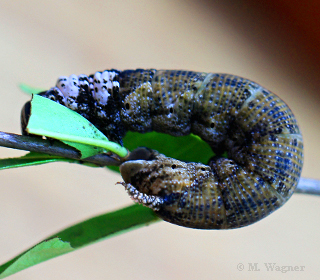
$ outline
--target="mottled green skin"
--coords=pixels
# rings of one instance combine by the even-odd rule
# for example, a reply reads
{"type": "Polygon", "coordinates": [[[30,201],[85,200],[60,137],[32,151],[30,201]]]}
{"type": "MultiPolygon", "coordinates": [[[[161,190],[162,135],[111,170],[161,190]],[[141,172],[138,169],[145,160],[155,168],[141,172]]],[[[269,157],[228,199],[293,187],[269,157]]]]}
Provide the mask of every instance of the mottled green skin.
{"type": "Polygon", "coordinates": [[[289,107],[277,96],[253,82],[232,75],[174,71],[141,71],[133,72],[121,81],[120,92],[123,102],[121,113],[121,120],[127,130],[145,132],[153,130],[177,136],[192,133],[200,136],[204,141],[208,142],[217,155],[228,152],[228,159],[217,156],[210,161],[209,167],[202,164],[180,162],[163,156],[157,156],[152,160],[146,161],[138,168],[131,168],[135,161],[125,163],[122,168],[126,182],[142,193],[150,195],[156,195],[163,199],[162,205],[156,213],[166,221],[186,227],[212,229],[226,229],[242,227],[253,223],[268,215],[278,208],[291,197],[299,181],[303,163],[303,141],[296,121],[289,107]]]}
{"type": "MultiPolygon", "coordinates": [[[[149,160],[127,161],[120,166],[121,173],[125,182],[124,185],[134,200],[155,210],[160,217],[169,222],[188,227],[211,229],[226,229],[242,227],[255,222],[268,215],[278,208],[291,197],[299,181],[303,163],[303,140],[295,118],[287,105],[277,96],[253,82],[233,75],[150,69],[139,69],[122,71],[112,70],[116,74],[113,80],[117,86],[107,88],[110,96],[106,104],[102,104],[93,98],[97,86],[104,80],[94,80],[92,75],[79,77],[79,95],[74,98],[73,109],[87,118],[112,140],[121,144],[126,131],[137,131],[143,133],[150,131],[161,132],[176,136],[186,135],[192,133],[199,136],[210,145],[217,156],[206,165],[195,163],[187,163],[166,157],[155,152],[149,160]],[[228,159],[222,158],[221,154],[227,150],[228,159]],[[80,83],[80,79],[89,83],[80,83]]],[[[56,87],[40,94],[65,105],[62,93],[56,87]]]]}

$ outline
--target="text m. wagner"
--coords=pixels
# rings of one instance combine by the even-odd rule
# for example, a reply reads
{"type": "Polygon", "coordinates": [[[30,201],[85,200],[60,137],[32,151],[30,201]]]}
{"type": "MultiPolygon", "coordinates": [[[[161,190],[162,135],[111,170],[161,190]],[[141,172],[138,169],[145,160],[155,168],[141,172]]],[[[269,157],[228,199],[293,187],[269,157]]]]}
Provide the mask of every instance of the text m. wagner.
{"type": "MultiPolygon", "coordinates": [[[[305,266],[291,266],[289,265],[285,266],[281,266],[276,263],[264,263],[264,267],[265,267],[267,271],[274,272],[272,271],[284,273],[288,272],[303,271],[305,270],[305,266]]],[[[248,266],[248,271],[259,271],[261,270],[258,263],[248,263],[249,267],[248,266]]]]}

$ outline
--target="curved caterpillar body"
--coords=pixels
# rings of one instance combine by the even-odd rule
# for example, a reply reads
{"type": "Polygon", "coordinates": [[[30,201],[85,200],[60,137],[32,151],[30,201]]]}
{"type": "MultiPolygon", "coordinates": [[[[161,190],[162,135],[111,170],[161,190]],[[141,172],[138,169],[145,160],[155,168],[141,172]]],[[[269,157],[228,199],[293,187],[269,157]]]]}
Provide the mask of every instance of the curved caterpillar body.
{"type": "Polygon", "coordinates": [[[255,222],[268,215],[286,202],[293,193],[298,183],[303,163],[303,140],[295,118],[288,106],[277,96],[254,82],[233,75],[164,70],[159,71],[152,69],[146,70],[139,69],[121,71],[113,70],[96,73],[90,76],[83,75],[58,78],[57,86],[41,94],[78,112],[87,118],[112,140],[122,144],[122,138],[128,130],[142,132],[157,131],[176,136],[186,135],[192,133],[199,136],[210,145],[216,155],[207,165],[196,163],[188,163],[166,157],[154,151],[148,160],[139,160],[127,161],[120,166],[125,188],[134,200],[151,208],[162,218],[169,222],[187,227],[209,229],[226,229],[242,227],[255,222]],[[228,158],[220,157],[226,150],[228,158]]]}

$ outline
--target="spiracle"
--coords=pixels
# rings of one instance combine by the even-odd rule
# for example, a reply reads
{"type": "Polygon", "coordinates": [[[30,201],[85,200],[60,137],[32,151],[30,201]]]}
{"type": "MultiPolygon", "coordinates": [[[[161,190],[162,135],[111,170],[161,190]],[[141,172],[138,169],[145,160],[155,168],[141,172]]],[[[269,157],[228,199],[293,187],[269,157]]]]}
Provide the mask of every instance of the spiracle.
{"type": "Polygon", "coordinates": [[[253,223],[265,217],[284,204],[292,195],[299,181],[303,163],[303,141],[296,119],[288,106],[276,95],[252,81],[233,75],[171,70],[138,69],[125,71],[107,70],[88,76],[84,75],[59,78],[56,86],[40,94],[76,111],[88,119],[102,131],[111,140],[122,144],[122,139],[127,131],[136,131],[141,133],[155,131],[177,136],[195,134],[208,143],[216,155],[205,165],[200,163],[186,162],[167,157],[155,151],[150,151],[150,158],[125,161],[119,168],[124,181],[123,185],[133,200],[153,209],[157,215],[166,221],[186,227],[206,229],[229,229],[242,227],[253,223]],[[221,155],[227,151],[227,159],[221,155]]]}

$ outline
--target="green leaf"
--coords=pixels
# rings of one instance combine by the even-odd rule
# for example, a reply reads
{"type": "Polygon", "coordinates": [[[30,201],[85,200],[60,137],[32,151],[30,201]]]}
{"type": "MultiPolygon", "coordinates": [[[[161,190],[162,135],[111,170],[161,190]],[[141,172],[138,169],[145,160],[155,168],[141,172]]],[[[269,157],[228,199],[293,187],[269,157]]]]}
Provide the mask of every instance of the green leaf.
{"type": "Polygon", "coordinates": [[[26,93],[30,95],[35,94],[37,94],[44,91],[43,89],[32,87],[26,84],[21,83],[20,85],[19,83],[19,86],[20,90],[21,90],[26,93]]]}
{"type": "Polygon", "coordinates": [[[29,153],[23,156],[16,158],[12,158],[0,159],[0,170],[5,169],[21,167],[36,165],[59,161],[66,162],[78,162],[78,161],[70,159],[63,158],[61,157],[38,153],[32,152],[29,153]]]}
{"type": "Polygon", "coordinates": [[[152,210],[141,205],[135,204],[119,210],[95,217],[66,229],[59,233],[52,236],[53,237],[57,236],[64,241],[68,241],[73,248],[79,248],[104,239],[118,235],[133,229],[141,227],[160,220],[152,210]]]}
{"type": "Polygon", "coordinates": [[[1,267],[3,272],[0,275],[0,280],[15,273],[32,266],[52,258],[56,256],[64,254],[70,252],[74,250],[68,242],[64,242],[58,238],[52,238],[52,239],[44,241],[35,246],[24,253],[13,259],[1,267]]]}
{"type": "Polygon", "coordinates": [[[140,146],[145,146],[149,148],[154,149],[166,155],[166,156],[175,158],[180,160],[187,161],[201,162],[207,164],[209,160],[214,154],[209,145],[205,142],[199,137],[195,135],[191,134],[186,136],[176,137],[168,135],[168,134],[153,132],[142,134],[135,132],[128,132],[124,138],[124,146],[130,150],[132,150],[140,146]]]}
{"type": "Polygon", "coordinates": [[[102,240],[125,232],[160,220],[151,209],[136,204],[120,210],[101,215],[72,226],[60,232],[55,234],[28,250],[4,264],[0,266],[0,279],[18,272],[26,268],[50,259],[102,240]]]}
{"type": "MultiPolygon", "coordinates": [[[[144,146],[149,148],[154,149],[166,155],[166,156],[175,158],[180,160],[187,161],[200,162],[206,164],[208,163],[209,159],[215,155],[208,144],[199,137],[195,135],[191,134],[186,136],[176,137],[168,135],[168,134],[153,132],[143,134],[129,131],[123,139],[125,147],[131,151],[138,147],[144,146]]],[[[113,171],[119,172],[119,167],[115,166],[107,166],[107,168],[113,171]]]]}
{"type": "Polygon", "coordinates": [[[57,139],[77,149],[81,152],[83,158],[89,157],[106,151],[107,150],[112,152],[122,157],[127,156],[127,151],[125,148],[114,142],[109,141],[107,137],[86,119],[77,113],[61,105],[46,98],[34,94],[31,103],[31,112],[29,121],[26,129],[28,133],[38,135],[45,136],[57,139]]]}

